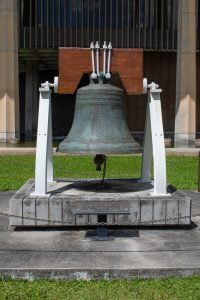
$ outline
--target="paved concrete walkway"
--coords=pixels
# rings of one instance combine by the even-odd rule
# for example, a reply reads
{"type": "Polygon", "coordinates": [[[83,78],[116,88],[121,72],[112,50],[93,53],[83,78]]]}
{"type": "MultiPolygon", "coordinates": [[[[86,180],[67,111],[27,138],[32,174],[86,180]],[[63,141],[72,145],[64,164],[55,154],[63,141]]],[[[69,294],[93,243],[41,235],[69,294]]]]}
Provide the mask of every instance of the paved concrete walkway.
{"type": "MultiPolygon", "coordinates": [[[[137,276],[144,277],[180,275],[185,276],[195,274],[200,274],[200,217],[193,218],[193,225],[189,228],[172,227],[164,228],[132,228],[113,230],[108,233],[114,237],[114,241],[92,241],[90,236],[96,232],[93,230],[50,230],[46,229],[34,231],[35,230],[11,231],[8,227],[9,223],[7,217],[0,217],[0,276],[3,277],[7,276],[25,278],[30,279],[39,277],[62,278],[79,278],[83,279],[100,278],[129,278],[137,276]]],[[[9,212],[9,206],[8,201],[14,192],[10,191],[6,192],[0,192],[0,211],[9,212]]],[[[193,201],[192,214],[200,214],[200,194],[196,192],[188,191],[187,194],[192,197],[193,201]]]]}

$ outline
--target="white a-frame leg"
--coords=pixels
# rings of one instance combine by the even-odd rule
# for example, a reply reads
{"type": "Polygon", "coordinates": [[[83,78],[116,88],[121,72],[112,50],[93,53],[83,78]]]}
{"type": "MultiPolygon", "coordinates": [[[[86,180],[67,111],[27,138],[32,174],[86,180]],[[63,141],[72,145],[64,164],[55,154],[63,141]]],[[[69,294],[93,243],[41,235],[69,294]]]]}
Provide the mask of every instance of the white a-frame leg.
{"type": "MultiPolygon", "coordinates": [[[[35,175],[35,191],[30,196],[44,196],[48,195],[47,186],[47,182],[53,182],[53,158],[52,135],[52,124],[51,101],[51,87],[55,86],[55,82],[54,84],[46,83],[42,84],[40,90],[39,88],[40,96],[39,103],[38,124],[37,139],[36,152],[35,175]]],[[[55,79],[57,83],[57,78],[55,78],[55,79]]]]}
{"type": "Polygon", "coordinates": [[[162,91],[154,82],[146,87],[146,91],[148,94],[148,100],[146,116],[146,120],[144,136],[144,145],[142,165],[142,182],[151,182],[151,167],[152,159],[153,157],[154,173],[154,195],[167,195],[166,186],[166,160],[164,138],[163,125],[162,118],[161,103],[160,94],[162,91]]]}

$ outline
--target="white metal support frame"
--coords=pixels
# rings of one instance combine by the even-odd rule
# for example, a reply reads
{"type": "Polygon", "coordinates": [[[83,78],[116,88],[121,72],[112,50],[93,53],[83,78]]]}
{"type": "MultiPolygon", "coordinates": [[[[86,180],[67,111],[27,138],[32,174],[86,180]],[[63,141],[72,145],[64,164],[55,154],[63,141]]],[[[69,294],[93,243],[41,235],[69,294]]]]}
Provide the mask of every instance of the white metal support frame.
{"type": "Polygon", "coordinates": [[[148,85],[146,77],[143,82],[144,90],[144,94],[148,94],[148,102],[147,107],[145,128],[144,137],[144,145],[142,165],[142,182],[151,182],[151,167],[152,159],[153,157],[154,169],[154,195],[167,195],[166,185],[167,187],[166,178],[166,161],[165,150],[164,137],[162,117],[161,104],[160,94],[162,91],[158,85],[153,82],[148,85]]]}
{"type": "Polygon", "coordinates": [[[51,88],[54,87],[54,92],[56,93],[58,89],[58,79],[56,76],[54,79],[54,84],[50,84],[48,81],[42,84],[39,90],[40,94],[39,105],[38,124],[37,139],[36,152],[35,175],[35,191],[30,196],[43,196],[48,195],[47,186],[47,182],[53,182],[53,158],[52,135],[52,124],[51,101],[51,88]]]}

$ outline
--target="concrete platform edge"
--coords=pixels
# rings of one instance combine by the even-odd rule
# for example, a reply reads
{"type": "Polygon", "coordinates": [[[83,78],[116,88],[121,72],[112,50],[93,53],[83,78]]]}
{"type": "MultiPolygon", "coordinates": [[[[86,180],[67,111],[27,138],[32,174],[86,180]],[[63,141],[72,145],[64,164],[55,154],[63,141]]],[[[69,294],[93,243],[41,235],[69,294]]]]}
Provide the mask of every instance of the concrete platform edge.
{"type": "Polygon", "coordinates": [[[161,268],[155,269],[151,268],[139,269],[42,269],[44,268],[39,269],[23,268],[24,269],[16,268],[11,269],[0,269],[0,278],[24,279],[30,281],[37,279],[55,279],[78,280],[104,280],[126,279],[141,278],[158,278],[174,277],[178,276],[185,277],[200,275],[200,268],[161,268]]]}
{"type": "MultiPolygon", "coordinates": [[[[35,155],[36,152],[36,148],[34,147],[0,147],[0,155],[35,155]]],[[[198,156],[199,151],[200,153],[200,148],[165,148],[166,154],[168,156],[198,156]]],[[[53,148],[53,155],[56,156],[67,156],[68,154],[55,151],[57,150],[57,148],[53,148]]],[[[125,154],[125,156],[141,156],[141,154],[125,154]]],[[[113,154],[112,156],[121,156],[119,155],[113,154]]],[[[78,156],[80,155],[74,154],[74,156],[78,156]]],[[[70,156],[73,156],[71,153],[70,156]]]]}

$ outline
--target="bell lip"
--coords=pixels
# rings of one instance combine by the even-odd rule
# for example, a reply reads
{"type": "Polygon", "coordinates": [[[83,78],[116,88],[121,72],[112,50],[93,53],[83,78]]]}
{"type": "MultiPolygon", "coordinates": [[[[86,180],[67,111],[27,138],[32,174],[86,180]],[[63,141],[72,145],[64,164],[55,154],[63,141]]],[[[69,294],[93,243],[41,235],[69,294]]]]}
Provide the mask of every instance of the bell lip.
{"type": "Polygon", "coordinates": [[[116,151],[103,151],[85,150],[81,150],[63,149],[57,148],[56,151],[60,153],[65,153],[67,156],[67,154],[72,155],[95,155],[99,154],[106,155],[124,155],[139,154],[143,153],[143,147],[139,148],[132,149],[132,151],[122,151],[124,152],[116,151]]]}
{"type": "Polygon", "coordinates": [[[129,141],[119,142],[113,143],[109,141],[106,142],[108,143],[100,143],[96,142],[92,143],[89,144],[82,141],[77,142],[77,141],[66,138],[59,144],[57,148],[57,152],[72,154],[77,154],[84,155],[91,154],[95,155],[98,154],[113,155],[117,154],[121,155],[126,154],[143,153],[143,149],[141,145],[136,141],[132,141],[128,142],[129,141]]]}

